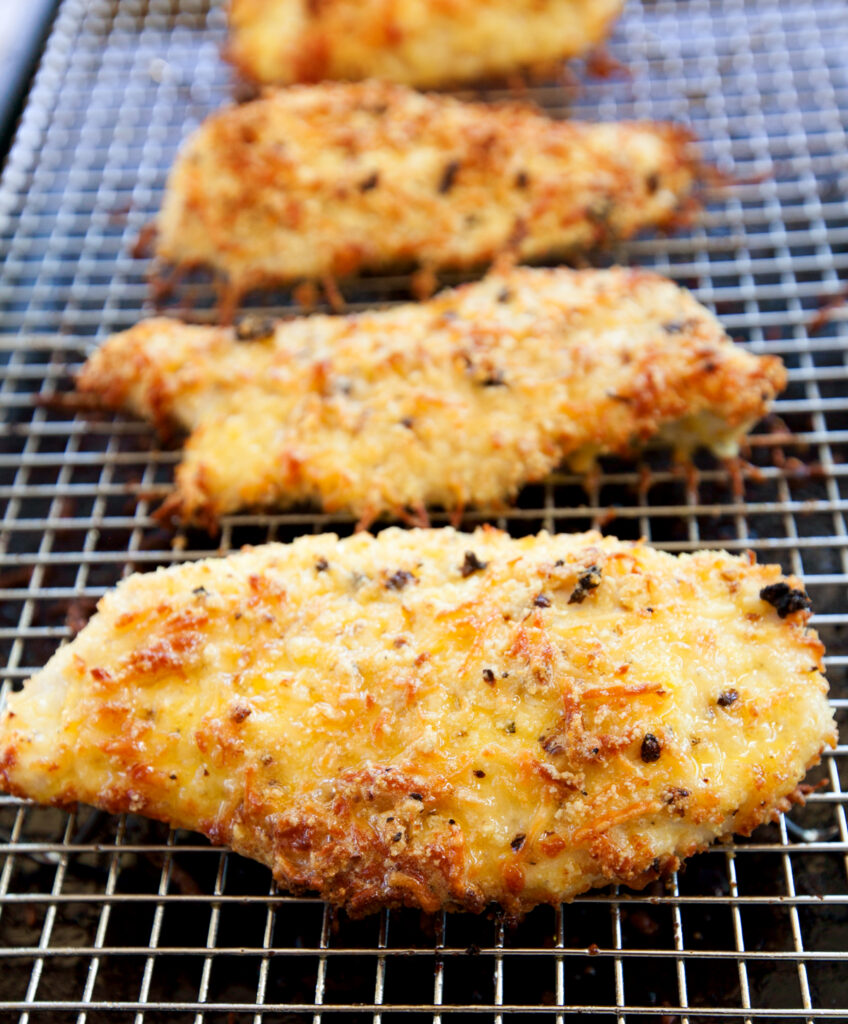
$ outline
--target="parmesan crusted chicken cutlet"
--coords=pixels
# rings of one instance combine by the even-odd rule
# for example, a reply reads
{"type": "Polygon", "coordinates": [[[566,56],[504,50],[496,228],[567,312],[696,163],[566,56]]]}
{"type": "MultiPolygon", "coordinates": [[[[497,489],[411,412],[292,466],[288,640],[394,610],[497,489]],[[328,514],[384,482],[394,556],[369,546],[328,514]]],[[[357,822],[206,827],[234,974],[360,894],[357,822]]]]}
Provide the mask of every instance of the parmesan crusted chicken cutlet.
{"type": "Polygon", "coordinates": [[[390,84],[372,82],[290,88],[210,116],[183,145],[170,175],[158,223],[157,257],[164,263],[186,268],[206,265],[225,277],[234,295],[259,286],[415,263],[433,270],[481,265],[508,248],[524,260],[590,247],[652,227],[671,227],[691,198],[698,171],[689,135],[677,125],[644,123],[594,124],[554,121],[527,107],[467,103],[445,96],[427,96],[390,84]]]}
{"type": "Polygon", "coordinates": [[[702,443],[727,456],[786,383],[779,359],[752,355],[730,341],[715,318],[685,290],[653,274],[632,270],[580,271],[519,268],[443,294],[429,302],[346,316],[312,316],[276,324],[247,319],[235,329],[189,326],[167,319],[151,319],[109,339],[84,365],[76,385],[111,408],[123,408],[153,420],[164,434],[176,426],[189,431],[169,510],[186,520],[213,525],[221,515],[245,508],[282,507],[308,503],[356,515],[364,525],[383,514],[404,515],[433,505],[456,511],[469,504],[493,508],[514,497],[521,485],[542,479],[564,461],[582,473],[598,454],[624,454],[651,441],[670,443],[683,455],[702,443]]]}
{"type": "Polygon", "coordinates": [[[548,69],[563,59],[579,55],[604,39],[624,0],[318,0],[231,0],[228,55],[245,77],[257,83],[286,84],[334,79],[354,80],[373,77],[422,87],[507,75],[524,69],[548,69]]]}
{"type": "Polygon", "coordinates": [[[278,884],[295,891],[312,890],[357,914],[392,905],[479,911],[495,900],[514,915],[615,881],[639,888],[714,841],[773,819],[802,795],[797,785],[836,736],[819,640],[806,626],[810,604],[797,579],[743,557],[708,551],[678,557],[597,534],[513,538],[490,528],[468,533],[392,529],[378,535],[313,536],[129,578],[105,597],[87,627],[9,700],[0,724],[0,786],[10,793],[61,806],[81,800],[112,812],[131,811],[199,832],[271,867],[278,884]]]}

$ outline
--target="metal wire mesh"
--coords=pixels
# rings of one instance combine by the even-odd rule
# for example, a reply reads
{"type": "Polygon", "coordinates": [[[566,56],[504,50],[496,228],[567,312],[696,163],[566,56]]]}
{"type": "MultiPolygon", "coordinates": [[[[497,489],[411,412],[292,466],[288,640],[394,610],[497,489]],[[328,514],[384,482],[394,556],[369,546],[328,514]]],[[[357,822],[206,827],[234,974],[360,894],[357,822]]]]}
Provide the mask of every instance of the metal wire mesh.
{"type": "MultiPolygon", "coordinates": [[[[290,1021],[476,1018],[561,1020],[582,1011],[603,1021],[844,1020],[848,1014],[848,744],[843,740],[818,773],[830,784],[780,823],[694,859],[686,872],[640,896],[609,891],[533,913],[514,931],[495,918],[460,915],[431,919],[400,911],[353,923],[318,902],[277,893],[264,869],[149,821],[81,812],[68,816],[3,797],[0,811],[0,1015],[22,1021],[290,1021]]],[[[534,87],[529,95],[554,113],[596,118],[673,118],[689,123],[704,141],[704,154],[743,183],[715,194],[697,228],[676,238],[638,240],[615,257],[652,266],[692,288],[743,345],[784,357],[791,385],[752,442],[741,496],[725,468],[704,457],[692,474],[680,473],[661,452],[640,464],[609,461],[587,488],[567,474],[527,489],[502,525],[514,533],[596,527],[679,551],[707,545],[746,549],[804,576],[815,604],[839,717],[848,706],[848,522],[848,316],[837,308],[822,326],[811,324],[821,303],[841,290],[848,267],[848,11],[842,2],[631,1],[611,46],[629,74],[534,87]]],[[[91,417],[56,402],[90,345],[150,311],[145,262],[132,257],[136,236],[158,207],[167,168],[183,135],[228,96],[231,80],[218,55],[225,29],[221,4],[195,0],[65,0],[59,13],[0,185],[0,399],[7,422],[0,450],[0,643],[5,689],[28,677],[83,622],[104,590],[130,571],[307,530],[353,528],[347,519],[307,513],[227,518],[216,542],[199,533],[170,536],[149,515],[167,486],[176,453],[157,447],[147,427],[119,417],[91,417]]],[[[399,298],[409,284],[403,278],[370,278],[347,292],[352,305],[399,298]]],[[[209,287],[193,285],[196,314],[211,316],[209,287]]]]}

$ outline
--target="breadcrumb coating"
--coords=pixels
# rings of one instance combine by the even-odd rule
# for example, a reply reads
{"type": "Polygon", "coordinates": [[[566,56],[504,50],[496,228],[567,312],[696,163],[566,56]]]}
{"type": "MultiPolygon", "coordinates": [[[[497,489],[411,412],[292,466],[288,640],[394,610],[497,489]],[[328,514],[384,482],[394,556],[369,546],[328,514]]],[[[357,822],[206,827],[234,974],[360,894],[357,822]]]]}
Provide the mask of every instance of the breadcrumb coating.
{"type": "Polygon", "coordinates": [[[84,365],[76,386],[112,408],[124,408],[154,421],[164,434],[176,427],[189,431],[169,512],[212,527],[221,515],[245,508],[277,508],[306,503],[357,516],[364,525],[385,514],[400,516],[435,506],[457,511],[469,505],[493,508],[511,500],[525,483],[541,480],[564,461],[582,472],[598,454],[625,454],[650,442],[670,443],[684,456],[701,444],[727,456],[784,385],[785,372],[778,358],[752,355],[730,341],[715,318],[682,288],[654,274],[633,270],[578,271],[517,268],[419,303],[348,316],[312,316],[274,324],[246,322],[234,329],[191,326],[167,319],[149,320],[109,339],[84,365]]]}
{"type": "Polygon", "coordinates": [[[806,625],[809,603],[798,580],[745,558],[712,551],[676,557],[598,534],[513,538],[490,528],[468,533],[394,529],[377,535],[314,536],[131,577],[102,599],[94,619],[10,700],[0,723],[0,786],[8,792],[61,806],[81,800],[113,812],[132,811],[200,832],[270,866],[278,883],[294,891],[312,890],[357,914],[397,905],[479,911],[494,900],[513,915],[614,882],[641,888],[717,838],[750,831],[801,797],[797,785],[835,735],[819,639],[806,625]],[[777,612],[775,586],[795,594],[794,609],[777,612]]]}
{"type": "Polygon", "coordinates": [[[328,79],[358,80],[371,77],[410,85],[429,87],[507,75],[529,69],[547,70],[563,59],[581,54],[604,39],[623,5],[623,0],[316,0],[230,0],[228,55],[245,77],[258,83],[284,85],[328,79]]]}
{"type": "Polygon", "coordinates": [[[431,269],[463,268],[486,264],[508,248],[524,261],[592,248],[648,228],[672,227],[690,201],[699,171],[688,132],[673,124],[637,123],[592,124],[551,120],[527,106],[493,106],[422,94],[383,82],[293,87],[213,115],[184,143],[171,172],[158,222],[157,256],[163,264],[209,267],[225,278],[234,294],[269,285],[398,266],[421,265],[431,269]]]}

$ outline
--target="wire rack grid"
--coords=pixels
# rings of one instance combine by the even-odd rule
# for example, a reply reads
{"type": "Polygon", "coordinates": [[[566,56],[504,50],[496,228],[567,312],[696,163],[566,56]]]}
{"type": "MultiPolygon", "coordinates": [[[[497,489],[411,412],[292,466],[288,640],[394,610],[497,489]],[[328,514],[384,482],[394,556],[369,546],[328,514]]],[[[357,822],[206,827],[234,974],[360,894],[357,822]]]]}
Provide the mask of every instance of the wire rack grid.
{"type": "MultiPolygon", "coordinates": [[[[115,818],[83,810],[69,816],[0,797],[0,1016],[22,1022],[291,1022],[473,1019],[562,1021],[581,1012],[609,1022],[818,1021],[848,1018],[848,743],[843,739],[817,773],[827,784],[787,819],[693,859],[686,871],[640,895],[604,890],[557,909],[539,909],[513,930],[495,916],[435,917],[395,911],[354,923],[316,901],[277,892],[266,870],[187,835],[132,817],[115,818]]],[[[707,545],[754,552],[803,576],[814,600],[838,717],[848,708],[848,393],[848,318],[841,308],[819,323],[815,311],[843,289],[848,270],[848,12],[842,2],[781,3],[776,0],[631,0],[610,47],[628,73],[534,86],[529,95],[553,114],[600,118],[671,118],[690,124],[703,141],[704,155],[741,182],[714,195],[696,227],[674,239],[640,239],[614,253],[617,260],[653,266],[694,290],[742,345],[784,357],[791,385],[752,439],[741,481],[707,457],[683,474],[660,452],[637,464],[610,460],[588,485],[563,473],[527,490],[500,524],[514,533],[596,527],[681,552],[707,545]]],[[[81,413],[59,400],[90,347],[151,310],[145,262],[132,256],[136,237],[158,208],[167,169],[184,134],[228,97],[232,82],[219,54],[226,27],[221,4],[195,0],[65,0],[60,9],[0,184],[0,398],[6,423],[0,449],[0,640],[4,691],[19,684],[83,623],[103,591],[129,572],[308,530],[351,531],[349,520],[307,512],[228,518],[219,537],[164,532],[150,513],[167,488],[176,453],[156,446],[148,427],[124,418],[81,413]]],[[[407,296],[408,280],[375,276],[343,289],[353,307],[407,296]]],[[[202,281],[192,286],[195,315],[211,317],[212,293],[202,281]]]]}

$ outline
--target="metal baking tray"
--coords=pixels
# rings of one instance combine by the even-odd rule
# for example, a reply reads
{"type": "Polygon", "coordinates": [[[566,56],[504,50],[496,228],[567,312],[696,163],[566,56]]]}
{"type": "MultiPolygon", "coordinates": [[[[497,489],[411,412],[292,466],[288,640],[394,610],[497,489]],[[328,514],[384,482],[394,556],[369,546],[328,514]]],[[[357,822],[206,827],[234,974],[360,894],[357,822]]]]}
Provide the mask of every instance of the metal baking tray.
{"type": "MultiPolygon", "coordinates": [[[[540,908],[511,930],[495,915],[434,917],[395,910],[355,923],[317,901],[277,892],[266,870],[187,834],[133,817],[115,818],[82,809],[70,816],[0,797],[0,1019],[27,1022],[283,1022],[432,1020],[557,1021],[583,1013],[609,1022],[848,1020],[848,830],[845,817],[848,751],[844,736],[816,775],[829,784],[780,822],[694,858],[683,873],[640,894],[607,889],[556,909],[540,908]]],[[[630,0],[609,49],[623,67],[602,78],[578,65],[566,80],[528,87],[525,95],[558,116],[680,119],[702,138],[704,155],[738,183],[712,193],[699,224],[680,236],[637,240],[613,254],[618,261],[651,266],[692,288],[743,346],[785,359],[791,384],[753,439],[739,475],[706,456],[683,473],[660,451],[637,464],[608,460],[588,486],[566,473],[526,490],[500,524],[513,533],[590,527],[682,552],[704,546],[748,550],[805,577],[825,644],[834,704],[843,723],[848,702],[848,312],[838,305],[817,314],[848,279],[848,10],[842,2],[781,3],[777,0],[630,0]]],[[[226,29],[222,4],[196,0],[66,0],[60,6],[0,183],[0,399],[6,424],[0,440],[0,654],[4,689],[18,685],[85,621],[98,597],[125,574],[243,544],[328,529],[349,533],[350,520],[307,512],[226,518],[220,537],[164,531],[150,514],[167,487],[177,453],[159,447],[144,424],[78,410],[63,397],[84,355],[108,334],[151,312],[147,262],[132,255],[138,234],[158,208],[166,173],[181,138],[231,94],[231,75],[219,56],[226,29]]],[[[341,287],[352,308],[408,297],[408,279],[375,277],[341,287]]],[[[212,318],[212,290],[200,279],[172,300],[200,318],[212,318]]],[[[270,300],[281,312],[292,312],[288,295],[270,300]]]]}

